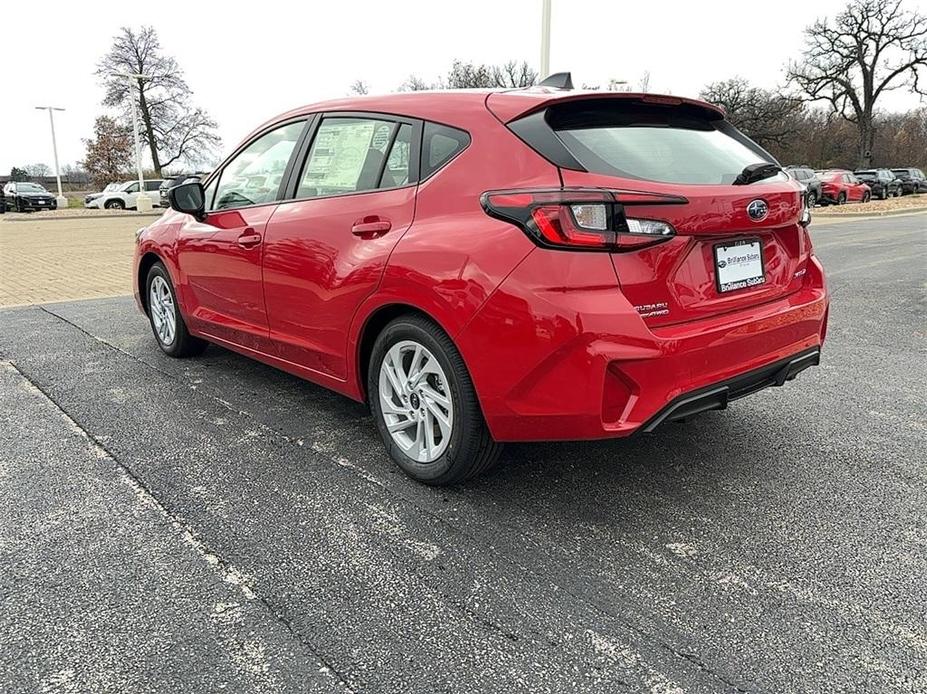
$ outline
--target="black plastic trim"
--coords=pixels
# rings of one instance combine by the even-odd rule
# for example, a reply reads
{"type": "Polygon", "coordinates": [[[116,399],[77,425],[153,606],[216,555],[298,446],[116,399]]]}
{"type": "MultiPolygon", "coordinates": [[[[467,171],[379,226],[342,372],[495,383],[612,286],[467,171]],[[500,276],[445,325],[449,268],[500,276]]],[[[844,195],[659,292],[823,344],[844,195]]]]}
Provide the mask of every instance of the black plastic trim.
{"type": "Polygon", "coordinates": [[[673,400],[641,427],[640,431],[647,433],[654,431],[657,427],[667,421],[680,421],[705,411],[726,409],[729,402],[749,395],[769,387],[778,387],[793,379],[802,371],[820,363],[820,347],[814,347],[772,364],[718,383],[681,395],[673,400]]]}

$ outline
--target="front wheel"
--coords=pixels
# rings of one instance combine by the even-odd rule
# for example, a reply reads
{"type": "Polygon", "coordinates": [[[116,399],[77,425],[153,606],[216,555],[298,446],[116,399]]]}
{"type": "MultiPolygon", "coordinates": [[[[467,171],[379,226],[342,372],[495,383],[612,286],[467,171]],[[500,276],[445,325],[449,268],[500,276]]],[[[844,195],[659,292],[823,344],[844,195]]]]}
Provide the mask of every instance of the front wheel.
{"type": "Polygon", "coordinates": [[[871,198],[871,194],[869,192],[865,192],[863,195],[861,203],[867,203],[869,202],[871,198]]]}
{"type": "Polygon", "coordinates": [[[105,202],[103,206],[107,209],[125,209],[125,205],[122,200],[118,199],[114,199],[105,202]]]}
{"type": "Polygon", "coordinates": [[[148,272],[146,284],[147,310],[153,333],[161,349],[170,356],[180,358],[201,354],[207,346],[206,342],[190,334],[179,311],[175,293],[167,270],[162,263],[156,262],[148,272]]]}
{"type": "Polygon", "coordinates": [[[842,192],[838,195],[837,200],[837,205],[841,205],[845,204],[847,200],[847,196],[845,192],[842,192]]]}
{"type": "Polygon", "coordinates": [[[397,318],[386,326],[377,338],[372,351],[367,381],[370,407],[379,433],[392,459],[404,472],[417,481],[432,485],[447,485],[461,482],[485,471],[497,460],[501,447],[492,439],[483,417],[470,376],[461,356],[448,336],[430,321],[418,316],[397,318]]]}

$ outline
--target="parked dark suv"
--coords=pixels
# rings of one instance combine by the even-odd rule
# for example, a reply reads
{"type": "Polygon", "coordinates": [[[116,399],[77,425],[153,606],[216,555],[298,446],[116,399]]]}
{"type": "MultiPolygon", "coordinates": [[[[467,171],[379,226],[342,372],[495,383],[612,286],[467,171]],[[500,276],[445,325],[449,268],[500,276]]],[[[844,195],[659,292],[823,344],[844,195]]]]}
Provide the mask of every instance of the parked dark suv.
{"type": "Polygon", "coordinates": [[[793,179],[803,184],[806,188],[808,192],[808,202],[809,206],[813,206],[821,199],[822,185],[820,180],[815,173],[810,167],[802,165],[793,165],[785,167],[786,173],[793,179]]]}
{"type": "Polygon", "coordinates": [[[927,180],[921,170],[917,168],[898,168],[891,171],[902,181],[903,194],[927,192],[927,180]]]}
{"type": "Polygon", "coordinates": [[[26,182],[9,182],[4,187],[4,200],[5,209],[23,212],[30,210],[57,209],[56,198],[40,184],[26,182]]]}
{"type": "Polygon", "coordinates": [[[854,171],[854,175],[870,187],[872,196],[883,200],[889,197],[897,197],[902,195],[902,181],[898,179],[892,171],[888,169],[880,168],[882,169],[871,169],[854,171]]]}

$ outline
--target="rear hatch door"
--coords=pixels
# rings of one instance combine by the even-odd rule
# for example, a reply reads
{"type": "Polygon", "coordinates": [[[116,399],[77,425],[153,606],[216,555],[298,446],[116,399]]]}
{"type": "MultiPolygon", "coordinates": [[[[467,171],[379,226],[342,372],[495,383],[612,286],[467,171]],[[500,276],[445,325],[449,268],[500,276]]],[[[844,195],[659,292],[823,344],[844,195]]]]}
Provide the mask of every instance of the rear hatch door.
{"type": "Polygon", "coordinates": [[[800,288],[803,268],[810,253],[810,242],[800,220],[803,209],[802,186],[781,172],[748,184],[734,184],[747,165],[774,161],[770,155],[732,127],[717,110],[681,99],[641,96],[640,100],[591,98],[550,105],[542,116],[557,142],[547,143],[548,155],[559,160],[564,187],[593,187],[663,194],[677,198],[674,204],[625,206],[626,217],[665,221],[672,225],[677,235],[659,244],[611,254],[622,291],[650,326],[659,326],[701,319],[768,302],[800,288]]]}

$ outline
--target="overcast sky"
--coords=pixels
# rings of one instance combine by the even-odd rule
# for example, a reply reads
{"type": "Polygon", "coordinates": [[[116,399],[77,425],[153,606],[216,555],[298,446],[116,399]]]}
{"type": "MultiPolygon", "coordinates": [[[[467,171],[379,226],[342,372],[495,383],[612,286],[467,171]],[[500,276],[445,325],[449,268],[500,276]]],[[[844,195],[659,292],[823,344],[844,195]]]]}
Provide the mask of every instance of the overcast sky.
{"type": "MultiPolygon", "coordinates": [[[[256,125],[279,112],[309,102],[346,95],[353,80],[364,79],[374,93],[392,91],[412,72],[430,81],[446,73],[453,59],[491,63],[523,59],[538,67],[541,0],[471,0],[456,2],[399,0],[285,3],[268,0],[252,3],[236,0],[222,3],[163,0],[141,2],[60,3],[55,6],[13,1],[0,12],[0,66],[4,82],[0,106],[0,170],[40,162],[53,165],[47,114],[33,109],[39,105],[60,105],[68,110],[55,116],[61,166],[84,158],[82,138],[90,136],[94,118],[101,113],[102,91],[93,72],[121,26],[155,25],[165,52],[177,58],[198,102],[218,121],[225,149],[229,149],[256,125]]],[[[553,0],[551,70],[572,70],[575,83],[605,83],[611,78],[635,83],[649,70],[651,91],[696,96],[703,84],[740,75],[767,89],[781,84],[785,62],[799,56],[803,28],[817,16],[833,15],[845,6],[844,0],[780,0],[762,3],[727,0],[626,2],[615,0],[553,0]]],[[[917,97],[901,90],[886,95],[882,107],[902,111],[919,104],[917,97]]],[[[927,0],[908,0],[910,7],[927,13],[927,0]]]]}

